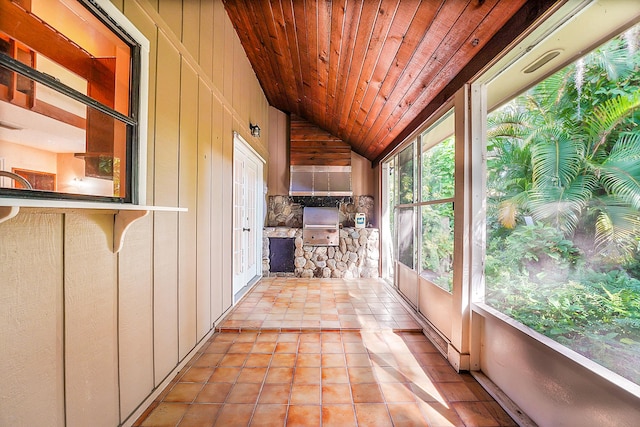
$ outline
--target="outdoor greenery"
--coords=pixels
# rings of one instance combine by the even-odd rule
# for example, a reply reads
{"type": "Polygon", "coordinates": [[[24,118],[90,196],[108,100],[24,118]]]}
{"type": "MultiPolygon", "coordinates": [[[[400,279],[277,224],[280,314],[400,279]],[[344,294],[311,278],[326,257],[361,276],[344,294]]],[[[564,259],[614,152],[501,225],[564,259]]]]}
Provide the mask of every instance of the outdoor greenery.
{"type": "Polygon", "coordinates": [[[486,302],[515,319],[633,381],[640,384],[640,194],[640,57],[638,51],[639,33],[637,26],[551,76],[490,115],[487,124],[488,133],[486,302]]]}
{"type": "Polygon", "coordinates": [[[452,291],[453,250],[454,242],[453,235],[454,215],[452,202],[442,202],[440,201],[454,197],[454,187],[455,145],[454,138],[451,137],[422,153],[421,162],[421,174],[422,178],[421,187],[422,202],[439,202],[421,207],[422,232],[421,275],[440,287],[448,291],[452,291]]]}

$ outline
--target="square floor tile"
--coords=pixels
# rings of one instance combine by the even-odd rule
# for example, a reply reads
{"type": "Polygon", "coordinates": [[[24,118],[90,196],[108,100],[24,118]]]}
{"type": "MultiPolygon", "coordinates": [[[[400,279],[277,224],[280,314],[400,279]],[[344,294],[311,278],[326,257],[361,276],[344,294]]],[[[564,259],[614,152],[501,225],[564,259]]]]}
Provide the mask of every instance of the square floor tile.
{"type": "Polygon", "coordinates": [[[293,368],[279,367],[272,367],[268,369],[266,378],[265,383],[273,384],[274,383],[285,383],[289,384],[292,382],[294,370],[293,368]]]}
{"type": "Polygon", "coordinates": [[[251,423],[251,427],[280,427],[285,426],[287,410],[287,405],[269,404],[258,404],[255,409],[251,423]]]}
{"type": "Polygon", "coordinates": [[[322,405],[322,427],[357,427],[353,405],[349,404],[347,405],[322,405]]]}
{"type": "Polygon", "coordinates": [[[290,404],[316,405],[320,405],[320,396],[321,396],[319,384],[294,384],[291,389],[290,404]]]}
{"type": "Polygon", "coordinates": [[[351,388],[349,384],[322,384],[322,401],[323,405],[328,403],[333,404],[352,404],[353,400],[351,396],[351,388]]]}
{"type": "Polygon", "coordinates": [[[386,404],[356,404],[355,409],[358,427],[392,427],[393,425],[386,404]]]}
{"type": "Polygon", "coordinates": [[[346,367],[323,367],[321,373],[323,383],[349,383],[349,378],[348,373],[346,367]]]}
{"type": "Polygon", "coordinates": [[[254,409],[254,404],[225,404],[221,409],[215,422],[214,427],[243,426],[248,426],[254,409]]]}
{"type": "Polygon", "coordinates": [[[209,426],[213,424],[222,405],[216,404],[192,404],[189,408],[177,427],[196,427],[209,426]]]}
{"type": "Polygon", "coordinates": [[[190,382],[205,383],[210,378],[213,373],[214,369],[213,367],[200,367],[194,364],[192,367],[190,367],[180,379],[181,382],[190,382]]]}
{"type": "Polygon", "coordinates": [[[258,400],[258,404],[287,404],[289,400],[291,388],[291,384],[288,383],[284,384],[264,384],[258,400]]]}
{"type": "Polygon", "coordinates": [[[146,427],[175,426],[188,410],[189,406],[188,404],[180,403],[160,403],[147,417],[140,425],[146,427]]]}
{"type": "Polygon", "coordinates": [[[204,384],[198,383],[177,383],[166,396],[163,401],[170,402],[182,402],[189,403],[193,401],[201,390],[204,384]]]}
{"type": "Polygon", "coordinates": [[[244,367],[240,372],[236,380],[239,383],[257,383],[261,384],[264,380],[265,376],[266,376],[267,368],[248,368],[244,367]]]}
{"type": "Polygon", "coordinates": [[[257,402],[258,398],[261,388],[261,384],[247,383],[236,383],[231,390],[228,396],[227,395],[226,403],[247,403],[253,404],[257,402]]]}
{"type": "Polygon", "coordinates": [[[321,369],[318,367],[296,367],[294,377],[294,383],[305,384],[319,384],[321,381],[321,369]]]}
{"type": "Polygon", "coordinates": [[[209,383],[204,385],[204,386],[200,392],[196,397],[195,402],[202,403],[224,403],[233,385],[234,384],[228,383],[209,383]]]}
{"type": "Polygon", "coordinates": [[[369,383],[370,384],[351,384],[352,397],[354,403],[383,403],[384,399],[378,385],[369,383]]]}
{"type": "Polygon", "coordinates": [[[321,419],[321,407],[318,405],[290,405],[288,413],[286,427],[303,427],[316,426],[320,425],[321,419]]]}

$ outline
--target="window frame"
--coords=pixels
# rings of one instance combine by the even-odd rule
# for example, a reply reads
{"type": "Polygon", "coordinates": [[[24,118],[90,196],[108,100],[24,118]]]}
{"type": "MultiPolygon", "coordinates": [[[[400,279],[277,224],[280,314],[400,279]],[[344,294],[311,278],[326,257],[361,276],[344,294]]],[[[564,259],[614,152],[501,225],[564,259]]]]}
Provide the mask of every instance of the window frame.
{"type": "MultiPolygon", "coordinates": [[[[471,186],[468,198],[471,204],[470,232],[465,235],[469,238],[471,263],[469,270],[470,304],[473,318],[472,330],[475,332],[471,340],[471,370],[481,370],[480,356],[482,352],[481,335],[479,328],[484,327],[485,321],[481,318],[490,318],[492,322],[499,322],[511,328],[552,352],[575,363],[590,372],[627,393],[640,398],[640,386],[553,339],[538,332],[485,303],[485,275],[484,268],[487,236],[486,225],[487,176],[486,123],[488,113],[530,89],[547,78],[608,41],[640,21],[631,19],[623,25],[610,24],[597,30],[597,34],[586,37],[580,48],[559,57],[559,62],[553,62],[552,67],[546,66],[528,80],[519,83],[507,92],[503,88],[497,87],[494,94],[488,92],[488,85],[500,77],[503,72],[523,59],[529,62],[535,61],[536,57],[535,49],[542,45],[546,37],[565,26],[570,19],[582,12],[581,5],[567,5],[568,11],[558,13],[528,34],[523,34],[518,45],[501,57],[481,75],[470,82],[469,111],[469,128],[472,144],[467,145],[471,161],[471,186]],[[532,43],[525,48],[527,42],[532,43]]],[[[555,35],[551,38],[560,39],[560,36],[555,35]]]]}
{"type": "Polygon", "coordinates": [[[24,189],[0,188],[0,199],[14,199],[75,201],[117,204],[142,205],[146,204],[146,147],[148,99],[149,63],[149,41],[109,0],[75,0],[80,6],[84,7],[100,21],[115,35],[129,46],[131,55],[129,64],[130,72],[128,105],[129,115],[124,114],[66,85],[53,77],[4,54],[0,54],[0,65],[15,73],[26,77],[53,90],[103,114],[126,126],[125,196],[106,196],[57,192],[53,191],[36,191],[24,189]]]}

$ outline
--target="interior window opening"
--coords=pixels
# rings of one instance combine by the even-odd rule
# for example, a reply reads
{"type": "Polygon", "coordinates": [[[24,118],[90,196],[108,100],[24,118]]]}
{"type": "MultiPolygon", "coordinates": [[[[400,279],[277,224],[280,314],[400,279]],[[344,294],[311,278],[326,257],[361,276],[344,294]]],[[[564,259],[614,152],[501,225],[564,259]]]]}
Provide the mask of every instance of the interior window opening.
{"type": "Polygon", "coordinates": [[[640,384],[640,129],[640,26],[636,25],[541,81],[487,116],[487,145],[485,303],[514,319],[636,384],[640,384]]]}
{"type": "Polygon", "coordinates": [[[0,193],[12,197],[105,198],[118,201],[132,201],[134,140],[137,134],[137,82],[139,66],[139,46],[121,30],[106,24],[110,22],[98,6],[81,1],[45,0],[31,0],[27,2],[0,1],[0,131],[0,156],[3,160],[0,193]]]}

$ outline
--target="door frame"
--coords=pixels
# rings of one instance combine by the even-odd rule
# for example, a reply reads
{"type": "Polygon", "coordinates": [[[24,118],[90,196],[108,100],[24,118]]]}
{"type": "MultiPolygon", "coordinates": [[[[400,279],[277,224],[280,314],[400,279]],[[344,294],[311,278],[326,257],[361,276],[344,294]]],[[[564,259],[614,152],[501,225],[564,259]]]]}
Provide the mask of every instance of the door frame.
{"type": "Polygon", "coordinates": [[[242,287],[238,287],[236,282],[238,278],[235,273],[234,262],[234,255],[236,251],[235,240],[233,234],[236,227],[235,212],[232,215],[232,260],[231,258],[232,283],[231,281],[233,305],[262,277],[262,247],[265,204],[264,196],[265,192],[264,166],[267,162],[256,151],[238,132],[233,131],[233,143],[232,180],[232,210],[235,210],[235,194],[233,186],[235,185],[235,159],[238,152],[250,159],[254,161],[257,166],[256,187],[254,190],[255,198],[255,215],[254,220],[256,225],[256,229],[254,235],[255,241],[254,241],[256,269],[256,276],[249,278],[244,278],[242,287]]]}

